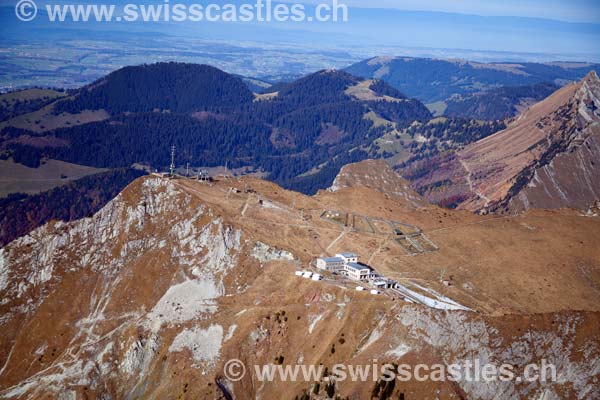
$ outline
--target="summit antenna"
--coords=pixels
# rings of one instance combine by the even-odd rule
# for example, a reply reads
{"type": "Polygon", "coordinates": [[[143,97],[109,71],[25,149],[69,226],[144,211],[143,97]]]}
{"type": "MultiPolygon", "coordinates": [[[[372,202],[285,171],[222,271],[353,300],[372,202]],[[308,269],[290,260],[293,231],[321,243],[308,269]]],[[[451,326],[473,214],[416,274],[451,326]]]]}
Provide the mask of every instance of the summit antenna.
{"type": "Polygon", "coordinates": [[[174,161],[175,155],[175,147],[173,144],[171,147],[171,157],[170,172],[170,176],[173,177],[174,177],[175,167],[174,161]]]}

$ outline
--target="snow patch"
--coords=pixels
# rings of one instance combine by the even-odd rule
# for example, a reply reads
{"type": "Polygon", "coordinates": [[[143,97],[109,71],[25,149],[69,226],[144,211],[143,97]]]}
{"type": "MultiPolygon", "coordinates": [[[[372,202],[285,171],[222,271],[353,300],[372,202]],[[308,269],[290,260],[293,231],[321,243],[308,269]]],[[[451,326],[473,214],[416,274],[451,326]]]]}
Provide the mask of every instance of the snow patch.
{"type": "Polygon", "coordinates": [[[414,283],[411,283],[416,287],[436,297],[435,299],[414,291],[403,285],[398,284],[396,290],[401,293],[409,297],[409,299],[415,300],[429,307],[444,310],[452,310],[471,311],[471,309],[456,302],[449,298],[444,296],[432,289],[424,287],[414,283]]]}
{"type": "Polygon", "coordinates": [[[90,385],[91,381],[88,377],[91,372],[95,369],[95,364],[90,361],[84,364],[82,360],[78,361],[67,366],[62,363],[55,366],[58,371],[54,373],[40,377],[36,376],[22,382],[18,385],[12,387],[2,393],[2,398],[11,398],[16,397],[20,398],[41,385],[45,385],[54,388],[64,387],[65,381],[71,381],[73,385],[82,386],[90,385]]]}
{"type": "Polygon", "coordinates": [[[148,339],[139,339],[132,343],[126,352],[124,358],[119,367],[122,372],[128,375],[131,375],[139,371],[141,377],[145,373],[151,362],[158,351],[159,347],[159,337],[156,333],[152,333],[148,339]]]}
{"type": "Polygon", "coordinates": [[[386,322],[386,321],[385,317],[380,319],[377,325],[370,334],[366,342],[360,348],[358,352],[362,352],[362,351],[370,346],[377,341],[382,337],[382,333],[383,327],[386,322]]]}
{"type": "Polygon", "coordinates": [[[44,343],[37,347],[35,351],[34,350],[34,355],[39,356],[43,355],[48,347],[48,346],[47,342],[44,342],[44,343]]]}
{"type": "Polygon", "coordinates": [[[262,341],[267,338],[269,333],[268,330],[261,326],[257,328],[250,332],[249,337],[252,343],[258,342],[262,341]]]}
{"type": "Polygon", "coordinates": [[[9,273],[8,263],[5,262],[4,251],[4,249],[0,249],[0,291],[4,290],[8,285],[9,273]]]}

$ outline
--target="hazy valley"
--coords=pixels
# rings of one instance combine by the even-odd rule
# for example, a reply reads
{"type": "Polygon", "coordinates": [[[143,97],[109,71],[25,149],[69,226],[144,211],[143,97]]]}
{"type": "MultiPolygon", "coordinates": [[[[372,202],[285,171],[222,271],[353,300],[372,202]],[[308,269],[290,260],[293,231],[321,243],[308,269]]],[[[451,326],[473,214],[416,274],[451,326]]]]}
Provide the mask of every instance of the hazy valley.
{"type": "Polygon", "coordinates": [[[485,63],[449,60],[376,57],[340,70],[325,69],[289,79],[263,80],[226,72],[211,65],[166,62],[125,67],[71,89],[29,89],[0,94],[0,328],[0,398],[118,399],[155,398],[258,399],[592,399],[600,396],[600,145],[600,81],[591,63],[485,63]],[[366,382],[339,379],[331,371],[333,364],[373,364],[383,364],[508,363],[520,377],[529,364],[547,362],[557,367],[554,381],[433,381],[385,382],[379,374],[366,382]],[[312,364],[329,368],[311,381],[261,382],[250,373],[236,381],[226,376],[226,362],[237,358],[247,366],[312,364]],[[377,276],[363,281],[316,268],[316,260],[351,252],[377,276]]]}

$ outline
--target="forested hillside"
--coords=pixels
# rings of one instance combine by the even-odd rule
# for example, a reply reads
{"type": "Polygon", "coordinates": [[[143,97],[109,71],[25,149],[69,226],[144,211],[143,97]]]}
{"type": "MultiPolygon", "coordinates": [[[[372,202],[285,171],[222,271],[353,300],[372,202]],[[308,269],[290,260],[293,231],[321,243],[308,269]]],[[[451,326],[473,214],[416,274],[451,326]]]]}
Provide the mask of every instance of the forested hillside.
{"type": "MultiPolygon", "coordinates": [[[[404,178],[414,181],[425,175],[444,169],[443,161],[468,144],[484,138],[506,128],[506,124],[502,121],[483,121],[461,118],[438,117],[424,123],[414,123],[402,130],[387,134],[376,142],[381,146],[379,156],[390,159],[394,166],[404,178]]],[[[419,186],[414,186],[420,194],[424,194],[428,188],[419,186]]]]}
{"type": "Polygon", "coordinates": [[[310,193],[330,185],[341,166],[367,157],[372,141],[384,134],[387,128],[366,117],[369,112],[374,113],[399,128],[406,128],[414,121],[427,121],[432,117],[426,107],[417,100],[409,99],[383,82],[374,82],[371,89],[376,95],[368,100],[360,100],[347,94],[346,90],[364,81],[345,72],[321,71],[281,87],[277,95],[252,102],[252,95],[241,80],[211,67],[170,63],[128,68],[113,73],[54,105],[54,113],[76,113],[86,109],[103,108],[111,114],[111,119],[48,131],[45,139],[52,138],[53,147],[23,139],[34,135],[23,129],[5,128],[2,132],[5,157],[12,156],[15,161],[36,167],[43,156],[79,164],[109,168],[128,167],[137,162],[159,170],[168,166],[170,145],[177,146],[177,164],[208,167],[227,165],[232,168],[247,167],[266,172],[269,178],[287,187],[310,193]]]}
{"type": "Polygon", "coordinates": [[[0,199],[0,246],[4,246],[12,240],[25,234],[51,220],[72,221],[95,213],[132,181],[145,173],[141,171],[132,169],[120,169],[88,176],[52,190],[35,195],[13,194],[6,198],[0,199]]]}
{"type": "Polygon", "coordinates": [[[3,94],[0,94],[0,122],[27,113],[37,110],[54,101],[58,98],[64,96],[65,92],[48,89],[31,88],[33,89],[22,90],[3,94]]]}
{"type": "Polygon", "coordinates": [[[446,101],[447,106],[445,110],[444,115],[452,117],[467,117],[482,120],[500,120],[513,117],[521,111],[531,105],[544,99],[558,89],[558,86],[550,83],[538,83],[540,84],[512,87],[503,87],[465,96],[455,95],[446,101]]]}
{"type": "Polygon", "coordinates": [[[56,114],[63,112],[76,113],[86,110],[104,109],[112,115],[128,112],[148,112],[156,110],[185,113],[199,110],[206,107],[229,106],[252,102],[253,94],[240,79],[211,66],[179,63],[158,63],[149,65],[122,68],[95,82],[79,90],[74,98],[59,102],[54,109],[56,114]]]}

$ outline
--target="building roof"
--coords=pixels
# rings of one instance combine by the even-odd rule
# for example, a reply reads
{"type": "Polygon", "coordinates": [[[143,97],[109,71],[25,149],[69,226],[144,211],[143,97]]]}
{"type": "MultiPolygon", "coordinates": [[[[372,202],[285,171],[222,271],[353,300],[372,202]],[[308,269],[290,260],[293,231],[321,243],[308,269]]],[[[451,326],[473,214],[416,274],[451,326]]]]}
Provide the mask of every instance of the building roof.
{"type": "Polygon", "coordinates": [[[347,258],[355,258],[359,257],[354,253],[346,252],[345,253],[341,253],[337,254],[337,256],[341,256],[347,258]]]}
{"type": "Polygon", "coordinates": [[[351,262],[346,264],[347,267],[358,271],[367,270],[371,271],[370,270],[370,268],[364,265],[362,265],[360,264],[351,262]]]}
{"type": "Polygon", "coordinates": [[[328,263],[343,263],[344,261],[342,258],[338,257],[326,257],[324,258],[318,258],[328,263]]]}

